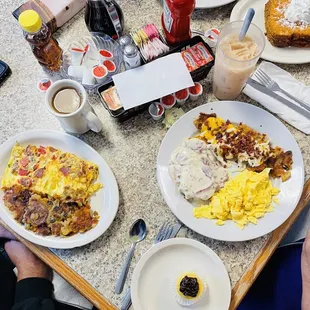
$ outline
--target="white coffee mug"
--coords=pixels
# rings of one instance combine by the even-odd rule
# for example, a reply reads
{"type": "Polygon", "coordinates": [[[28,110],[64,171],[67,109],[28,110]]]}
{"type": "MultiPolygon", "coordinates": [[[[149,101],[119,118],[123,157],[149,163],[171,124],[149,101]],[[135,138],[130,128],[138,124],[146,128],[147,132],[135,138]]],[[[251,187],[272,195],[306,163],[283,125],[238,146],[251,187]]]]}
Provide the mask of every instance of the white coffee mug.
{"type": "Polygon", "coordinates": [[[49,88],[46,93],[45,102],[48,109],[50,113],[57,117],[63,129],[67,132],[75,134],[82,134],[90,130],[96,132],[100,132],[102,129],[102,124],[100,120],[93,112],[87,100],[87,94],[83,86],[79,83],[75,81],[67,79],[63,79],[65,80],[60,80],[52,84],[49,88]],[[81,97],[81,104],[79,108],[75,111],[71,113],[67,114],[58,113],[53,107],[52,102],[55,95],[59,90],[66,88],[74,88],[81,97]]]}

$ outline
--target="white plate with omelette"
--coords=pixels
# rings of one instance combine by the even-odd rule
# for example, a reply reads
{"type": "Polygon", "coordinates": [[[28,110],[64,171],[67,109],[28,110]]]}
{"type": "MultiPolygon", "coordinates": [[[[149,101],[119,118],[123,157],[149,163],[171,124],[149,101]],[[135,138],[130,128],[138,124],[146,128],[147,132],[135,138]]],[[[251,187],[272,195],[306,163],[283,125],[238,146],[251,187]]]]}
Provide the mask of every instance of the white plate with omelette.
{"type": "MultiPolygon", "coordinates": [[[[178,219],[191,229],[207,237],[219,240],[228,241],[243,241],[257,238],[271,232],[283,223],[291,214],[294,210],[300,198],[304,183],[304,167],[301,152],[294,138],[287,128],[277,119],[269,113],[262,109],[247,103],[231,101],[222,101],[205,104],[190,111],[183,116],[170,128],[162,142],[157,159],[157,178],[163,196],[169,207],[178,219]],[[184,193],[180,192],[178,187],[172,179],[169,173],[169,165],[174,151],[182,145],[184,141],[196,135],[198,132],[193,122],[198,117],[200,113],[204,113],[208,114],[215,113],[218,117],[236,124],[243,123],[250,127],[259,133],[266,134],[270,141],[272,146],[278,146],[287,151],[291,151],[293,160],[290,172],[291,176],[287,181],[283,182],[277,179],[274,186],[281,190],[277,196],[277,201],[272,212],[265,213],[263,217],[258,218],[256,224],[249,223],[242,229],[233,221],[226,218],[224,222],[219,226],[214,219],[202,218],[196,218],[193,213],[195,207],[190,201],[185,199],[184,193]]],[[[208,204],[210,200],[202,204],[208,204]]]]}
{"type": "Polygon", "coordinates": [[[0,200],[0,218],[19,235],[32,242],[47,247],[65,249],[82,246],[95,240],[107,230],[115,218],[119,203],[119,195],[118,186],[113,173],[103,158],[91,147],[81,140],[68,134],[60,132],[43,130],[35,130],[21,133],[9,139],[1,146],[0,159],[0,177],[1,181],[0,200]],[[10,212],[7,206],[13,206],[10,212]]]}

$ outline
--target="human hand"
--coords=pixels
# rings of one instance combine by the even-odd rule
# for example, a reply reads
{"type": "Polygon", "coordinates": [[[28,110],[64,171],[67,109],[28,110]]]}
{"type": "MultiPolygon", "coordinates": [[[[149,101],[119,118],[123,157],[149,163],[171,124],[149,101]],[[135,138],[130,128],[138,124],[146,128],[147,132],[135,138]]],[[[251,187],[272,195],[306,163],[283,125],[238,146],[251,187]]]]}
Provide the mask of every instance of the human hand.
{"type": "Polygon", "coordinates": [[[303,245],[301,261],[302,282],[302,310],[310,310],[310,230],[309,230],[306,237],[303,245]]]}
{"type": "Polygon", "coordinates": [[[16,240],[15,236],[13,235],[0,224],[0,238],[4,238],[12,240],[16,240]]]}
{"type": "Polygon", "coordinates": [[[44,278],[52,281],[52,270],[42,261],[23,245],[21,242],[12,240],[5,243],[5,249],[12,262],[16,267],[18,271],[18,281],[27,278],[31,278],[35,277],[44,278]]]}

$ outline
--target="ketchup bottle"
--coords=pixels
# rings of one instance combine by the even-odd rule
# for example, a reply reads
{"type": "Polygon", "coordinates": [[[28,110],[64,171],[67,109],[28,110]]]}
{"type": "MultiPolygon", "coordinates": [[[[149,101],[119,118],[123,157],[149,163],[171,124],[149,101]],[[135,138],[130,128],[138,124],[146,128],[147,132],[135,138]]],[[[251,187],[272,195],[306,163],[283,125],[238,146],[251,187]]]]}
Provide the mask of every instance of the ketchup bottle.
{"type": "Polygon", "coordinates": [[[167,42],[170,45],[176,45],[191,38],[190,21],[191,15],[195,7],[195,0],[163,0],[164,11],[162,15],[162,24],[167,42]]]}

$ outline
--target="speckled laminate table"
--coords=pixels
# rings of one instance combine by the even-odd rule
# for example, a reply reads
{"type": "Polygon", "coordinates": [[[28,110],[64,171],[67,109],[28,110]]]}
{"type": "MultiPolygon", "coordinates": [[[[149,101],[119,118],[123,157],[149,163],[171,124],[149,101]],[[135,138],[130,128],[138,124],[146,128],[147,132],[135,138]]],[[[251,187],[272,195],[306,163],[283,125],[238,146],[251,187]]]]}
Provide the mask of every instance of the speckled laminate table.
{"type": "MultiPolygon", "coordinates": [[[[148,233],[146,240],[137,247],[131,266],[129,276],[124,292],[129,284],[132,271],[141,256],[151,245],[153,239],[161,224],[167,220],[175,222],[175,218],[163,200],[155,176],[156,157],[160,143],[166,133],[162,124],[152,121],[146,112],[121,124],[115,122],[101,105],[97,96],[91,95],[90,102],[103,123],[103,131],[99,135],[91,132],[79,137],[98,151],[108,163],[114,172],[120,189],[120,206],[115,220],[107,232],[97,240],[87,246],[71,250],[54,250],[53,252],[104,296],[119,308],[122,298],[114,293],[114,286],[130,244],[128,237],[128,230],[132,222],[138,218],[143,218],[147,221],[148,233]]],[[[3,0],[0,7],[1,17],[0,40],[1,44],[0,57],[11,66],[13,74],[0,88],[0,144],[17,133],[33,129],[49,129],[62,131],[58,121],[47,112],[44,106],[44,95],[35,90],[38,80],[46,75],[33,56],[28,45],[23,38],[21,29],[10,13],[21,3],[17,0],[3,0]]],[[[246,242],[236,243],[228,243],[216,241],[198,235],[183,227],[179,235],[196,239],[211,247],[222,259],[229,273],[232,286],[238,281],[250,263],[268,240],[269,236],[246,242]]],[[[160,25],[161,4],[156,0],[119,0],[125,15],[126,30],[133,29],[150,22],[160,25]]],[[[192,29],[206,30],[213,26],[220,28],[229,20],[229,16],[234,4],[230,4],[221,8],[195,11],[193,15],[192,29]]],[[[55,34],[62,48],[72,40],[88,33],[84,23],[82,11],[55,34]]],[[[310,171],[310,137],[288,126],[298,142],[303,154],[307,179],[310,171]]],[[[281,66],[306,84],[310,84],[309,64],[300,66],[281,66]]],[[[211,73],[206,80],[202,81],[205,91],[201,99],[188,105],[187,110],[215,99],[211,92],[211,73]]],[[[238,100],[254,103],[246,96],[241,95],[238,100]]]]}

